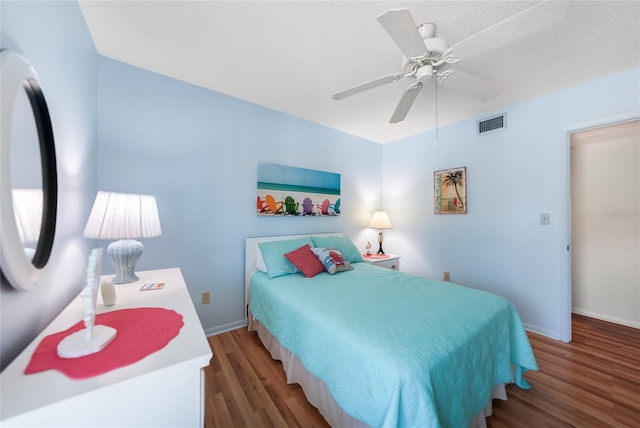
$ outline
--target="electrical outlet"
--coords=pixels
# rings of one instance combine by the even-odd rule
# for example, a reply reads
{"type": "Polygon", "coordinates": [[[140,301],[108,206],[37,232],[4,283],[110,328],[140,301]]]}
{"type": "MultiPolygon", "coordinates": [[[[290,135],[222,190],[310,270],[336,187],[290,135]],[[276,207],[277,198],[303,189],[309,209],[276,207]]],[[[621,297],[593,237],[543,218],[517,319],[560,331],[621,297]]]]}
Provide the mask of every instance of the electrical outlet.
{"type": "Polygon", "coordinates": [[[210,293],[209,291],[205,291],[201,293],[201,303],[204,304],[209,304],[210,302],[210,293]]]}
{"type": "Polygon", "coordinates": [[[443,275],[443,280],[446,281],[450,281],[450,273],[448,272],[444,272],[443,275]]]}

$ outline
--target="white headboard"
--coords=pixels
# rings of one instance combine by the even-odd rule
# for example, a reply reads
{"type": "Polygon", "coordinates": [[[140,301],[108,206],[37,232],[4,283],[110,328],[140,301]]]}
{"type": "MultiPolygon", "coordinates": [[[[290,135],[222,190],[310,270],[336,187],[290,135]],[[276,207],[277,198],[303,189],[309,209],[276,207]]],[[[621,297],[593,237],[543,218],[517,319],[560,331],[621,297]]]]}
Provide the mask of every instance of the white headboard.
{"type": "Polygon", "coordinates": [[[319,233],[299,235],[288,235],[264,237],[256,237],[246,238],[245,245],[245,321],[247,321],[249,299],[250,281],[251,276],[255,270],[256,259],[256,255],[258,248],[258,244],[264,242],[287,240],[315,236],[344,236],[344,233],[340,232],[331,232],[327,233],[319,233]]]}

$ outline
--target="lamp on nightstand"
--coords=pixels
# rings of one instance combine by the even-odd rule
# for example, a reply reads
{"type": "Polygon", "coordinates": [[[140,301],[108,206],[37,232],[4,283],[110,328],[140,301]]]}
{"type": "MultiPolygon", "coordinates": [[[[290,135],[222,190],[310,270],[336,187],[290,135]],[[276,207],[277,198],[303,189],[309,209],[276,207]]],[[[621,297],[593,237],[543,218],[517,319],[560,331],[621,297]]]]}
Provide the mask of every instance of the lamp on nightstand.
{"type": "Polygon", "coordinates": [[[391,223],[387,213],[383,211],[376,211],[373,215],[368,227],[379,230],[378,239],[379,245],[379,249],[377,253],[381,255],[385,254],[382,248],[383,238],[383,229],[392,229],[393,227],[391,223]]]}
{"type": "Polygon", "coordinates": [[[155,196],[148,195],[117,193],[100,191],[97,195],[84,232],[84,237],[98,239],[114,239],[118,240],[108,246],[107,253],[116,269],[116,275],[112,282],[116,284],[121,284],[133,282],[139,279],[135,274],[135,267],[144,249],[143,244],[135,239],[161,236],[161,229],[155,196]]]}

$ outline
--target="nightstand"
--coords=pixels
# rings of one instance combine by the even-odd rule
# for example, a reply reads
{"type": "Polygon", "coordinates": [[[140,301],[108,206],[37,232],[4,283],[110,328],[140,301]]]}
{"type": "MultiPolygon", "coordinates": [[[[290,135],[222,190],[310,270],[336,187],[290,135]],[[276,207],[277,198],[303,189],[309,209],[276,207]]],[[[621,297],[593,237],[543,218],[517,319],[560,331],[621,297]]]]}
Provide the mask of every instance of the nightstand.
{"type": "Polygon", "coordinates": [[[375,257],[375,255],[372,257],[368,257],[363,254],[363,261],[371,264],[385,268],[394,270],[399,271],[399,260],[401,256],[397,255],[387,254],[388,257],[382,258],[375,257]]]}

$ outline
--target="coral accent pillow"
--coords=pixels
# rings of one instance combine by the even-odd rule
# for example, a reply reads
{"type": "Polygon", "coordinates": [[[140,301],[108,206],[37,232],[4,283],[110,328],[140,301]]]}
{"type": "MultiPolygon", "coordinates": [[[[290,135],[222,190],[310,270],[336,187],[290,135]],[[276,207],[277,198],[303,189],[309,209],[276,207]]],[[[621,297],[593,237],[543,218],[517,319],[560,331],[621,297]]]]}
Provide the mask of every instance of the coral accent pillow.
{"type": "Polygon", "coordinates": [[[325,269],[323,265],[311,250],[310,245],[307,244],[291,252],[285,254],[285,257],[302,272],[305,277],[310,278],[324,271],[325,269]]]}

